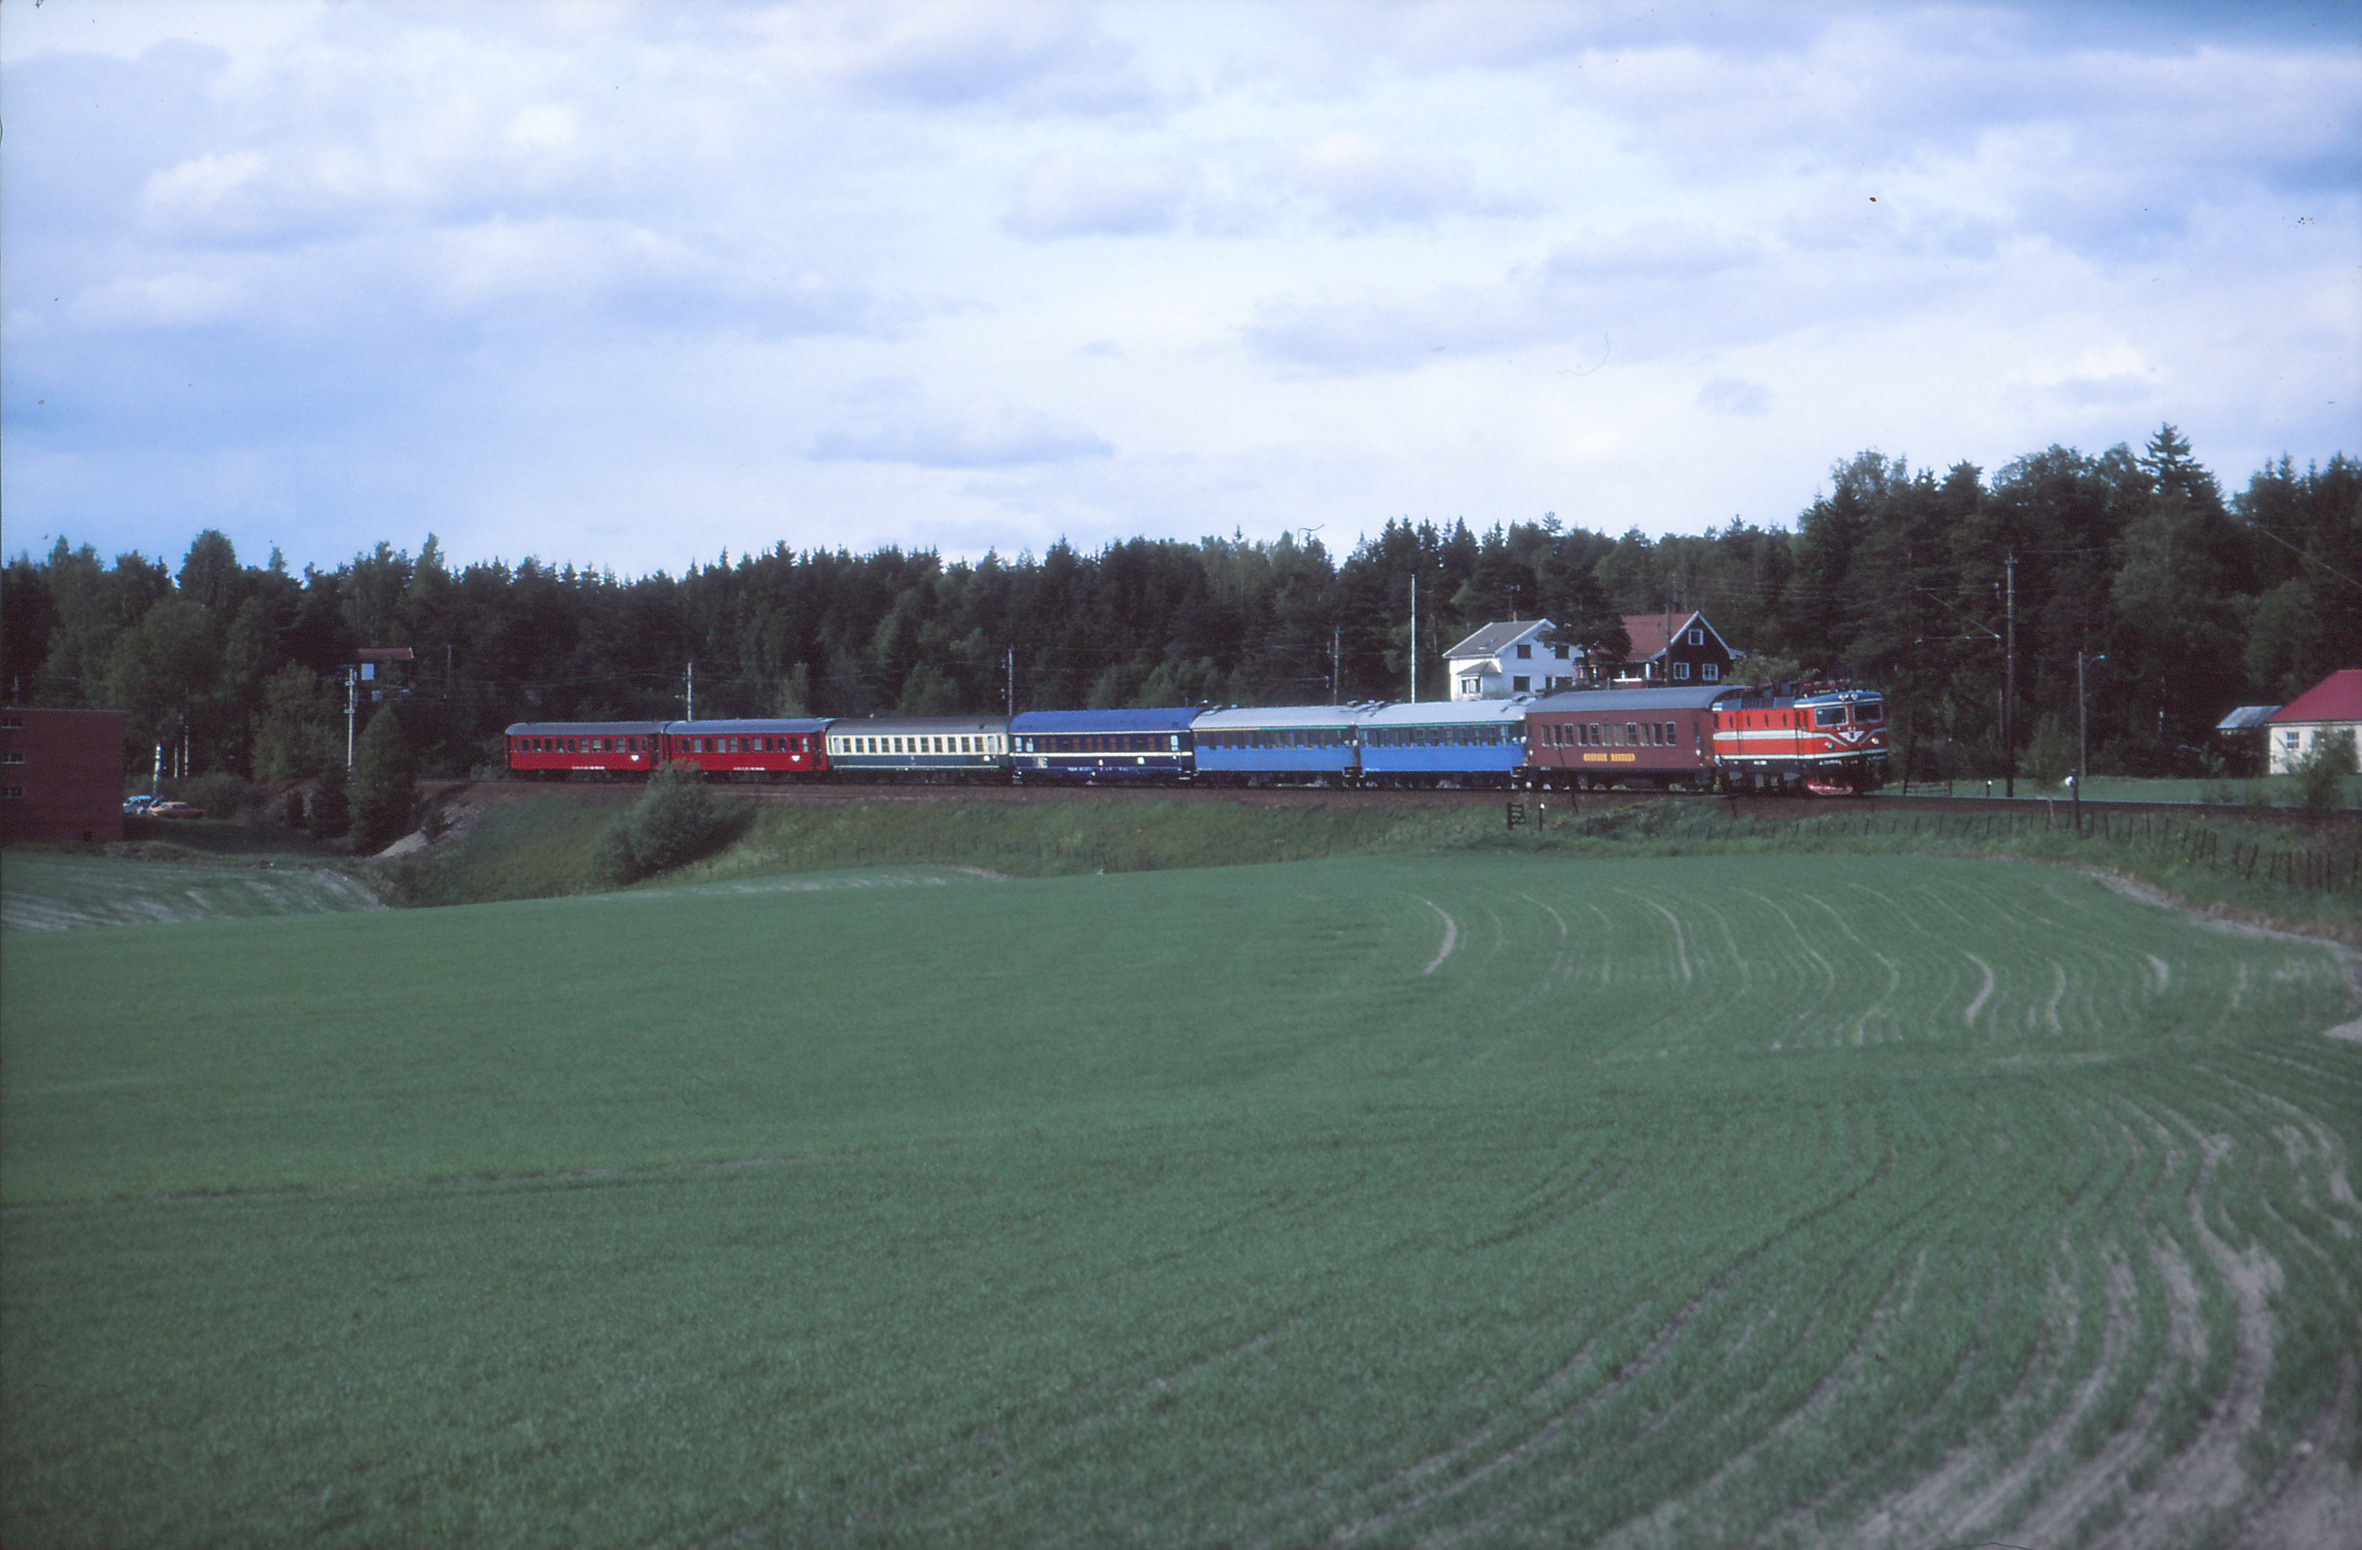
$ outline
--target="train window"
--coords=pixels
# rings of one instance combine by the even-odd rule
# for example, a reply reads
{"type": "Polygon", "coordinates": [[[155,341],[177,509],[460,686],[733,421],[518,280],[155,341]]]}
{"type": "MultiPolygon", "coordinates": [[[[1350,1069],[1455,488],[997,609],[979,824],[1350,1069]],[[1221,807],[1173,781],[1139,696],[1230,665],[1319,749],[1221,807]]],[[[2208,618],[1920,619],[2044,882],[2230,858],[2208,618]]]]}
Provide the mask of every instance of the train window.
{"type": "Polygon", "coordinates": [[[1627,747],[1639,745],[1638,729],[1637,725],[1627,723],[1625,729],[1627,747]]]}
{"type": "Polygon", "coordinates": [[[1814,714],[1814,724],[1818,727],[1832,727],[1844,725],[1846,721],[1846,708],[1842,705],[1834,706],[1816,707],[1814,714]]]}
{"type": "Polygon", "coordinates": [[[1877,724],[1883,720],[1883,706],[1880,701],[1856,702],[1853,708],[1855,721],[1859,724],[1877,724]]]}

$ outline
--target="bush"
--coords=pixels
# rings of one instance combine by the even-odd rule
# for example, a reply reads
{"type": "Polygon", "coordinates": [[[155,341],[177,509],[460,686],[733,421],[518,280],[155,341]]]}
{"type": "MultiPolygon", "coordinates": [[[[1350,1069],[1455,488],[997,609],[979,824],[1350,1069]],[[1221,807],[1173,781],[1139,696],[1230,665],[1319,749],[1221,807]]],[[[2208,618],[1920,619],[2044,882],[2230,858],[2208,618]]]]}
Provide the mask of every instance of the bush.
{"type": "Polygon", "coordinates": [[[2342,805],[2345,778],[2357,772],[2356,751],[2352,734],[2348,731],[2335,734],[2323,732],[2315,735],[2311,748],[2293,769],[2302,805],[2313,810],[2330,810],[2342,805]]]}
{"type": "Polygon", "coordinates": [[[612,885],[627,884],[713,853],[743,828],[745,814],[725,813],[704,785],[700,772],[693,765],[669,764],[655,771],[643,796],[628,809],[602,839],[591,865],[596,880],[612,885]]]}
{"type": "Polygon", "coordinates": [[[246,780],[231,772],[217,770],[184,783],[180,797],[199,807],[208,817],[225,819],[234,818],[244,810],[251,798],[251,788],[246,780]]]}
{"type": "Polygon", "coordinates": [[[2041,786],[2058,786],[2074,769],[2074,744],[2058,716],[2046,714],[2037,722],[2023,755],[2022,772],[2041,786]]]}

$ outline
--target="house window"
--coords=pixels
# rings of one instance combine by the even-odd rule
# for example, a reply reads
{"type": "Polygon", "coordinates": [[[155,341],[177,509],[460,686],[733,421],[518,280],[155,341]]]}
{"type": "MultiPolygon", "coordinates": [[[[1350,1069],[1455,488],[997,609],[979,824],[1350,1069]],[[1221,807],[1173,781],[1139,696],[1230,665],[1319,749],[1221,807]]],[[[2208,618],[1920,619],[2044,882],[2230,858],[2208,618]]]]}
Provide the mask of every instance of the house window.
{"type": "Polygon", "coordinates": [[[8,786],[0,791],[0,796],[8,800],[22,800],[25,795],[25,788],[21,786],[8,786]]]}
{"type": "Polygon", "coordinates": [[[1689,678],[1691,663],[1677,661],[1673,665],[1673,678],[1677,681],[1683,681],[1689,678]]]}
{"type": "Polygon", "coordinates": [[[1516,654],[1519,659],[1530,659],[1532,652],[1531,644],[1519,644],[1516,648],[1516,654]]]}
{"type": "Polygon", "coordinates": [[[1688,632],[1688,643],[1694,646],[1699,646],[1703,644],[1703,629],[1693,629],[1688,632]]]}
{"type": "Polygon", "coordinates": [[[0,755],[0,762],[12,765],[20,765],[26,763],[26,755],[20,750],[9,750],[4,755],[0,755]]]}
{"type": "Polygon", "coordinates": [[[1524,693],[1530,691],[1531,681],[1529,677],[1523,676],[1517,676],[1512,679],[1513,693],[1524,693]]]}
{"type": "Polygon", "coordinates": [[[1719,665],[1710,662],[1702,665],[1702,676],[1705,681],[1710,682],[1719,681],[1719,665]]]}

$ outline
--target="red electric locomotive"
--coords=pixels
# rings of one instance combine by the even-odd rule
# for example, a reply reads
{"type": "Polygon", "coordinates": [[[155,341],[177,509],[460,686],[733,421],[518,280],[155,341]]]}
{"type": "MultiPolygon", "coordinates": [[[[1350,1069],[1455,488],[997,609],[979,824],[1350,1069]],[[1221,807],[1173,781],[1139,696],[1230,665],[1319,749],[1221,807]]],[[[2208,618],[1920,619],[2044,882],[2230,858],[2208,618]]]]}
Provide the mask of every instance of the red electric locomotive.
{"type": "Polygon", "coordinates": [[[1877,691],[1855,688],[1842,680],[1782,684],[1778,689],[1728,689],[1715,704],[1714,759],[1728,789],[1806,789],[1823,794],[1861,794],[1884,784],[1888,766],[1888,744],[1883,697],[1877,691]]]}

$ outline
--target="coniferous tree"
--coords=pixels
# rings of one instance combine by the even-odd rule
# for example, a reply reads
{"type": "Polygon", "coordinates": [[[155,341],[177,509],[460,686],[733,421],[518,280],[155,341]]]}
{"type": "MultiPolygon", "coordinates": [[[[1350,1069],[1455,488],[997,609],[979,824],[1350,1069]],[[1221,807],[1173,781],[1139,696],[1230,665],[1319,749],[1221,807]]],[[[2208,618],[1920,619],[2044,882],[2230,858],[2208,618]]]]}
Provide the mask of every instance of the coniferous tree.
{"type": "Polygon", "coordinates": [[[354,850],[360,854],[376,854],[408,831],[417,800],[415,760],[393,707],[379,708],[363,733],[356,750],[351,785],[351,831],[354,850]]]}
{"type": "Polygon", "coordinates": [[[348,828],[350,783],[347,769],[340,757],[330,757],[321,768],[310,797],[308,819],[310,832],[316,839],[330,839],[344,834],[348,828]]]}

